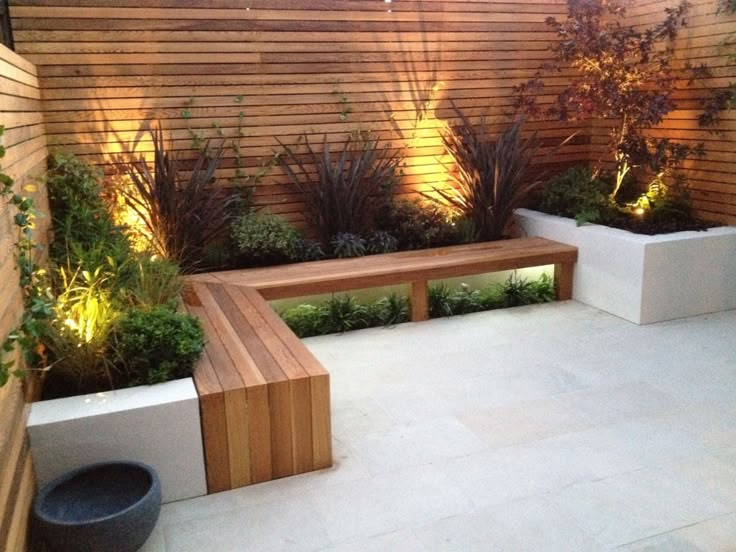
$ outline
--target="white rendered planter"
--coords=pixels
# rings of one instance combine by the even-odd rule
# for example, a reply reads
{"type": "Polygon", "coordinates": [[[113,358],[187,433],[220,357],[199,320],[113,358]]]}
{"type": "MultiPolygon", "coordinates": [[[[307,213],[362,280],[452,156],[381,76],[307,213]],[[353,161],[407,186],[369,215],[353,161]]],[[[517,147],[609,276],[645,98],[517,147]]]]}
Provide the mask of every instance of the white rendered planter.
{"type": "Polygon", "coordinates": [[[574,274],[573,298],[638,324],[645,324],[727,310],[736,308],[736,227],[721,227],[702,232],[684,232],[651,236],[634,234],[623,230],[590,224],[578,227],[575,221],[526,209],[516,211],[516,220],[522,235],[538,236],[579,247],[579,258],[574,274]]]}
{"type": "Polygon", "coordinates": [[[198,398],[192,379],[187,378],[152,386],[144,386],[116,391],[32,403],[28,427],[32,455],[38,483],[42,485],[69,470],[91,463],[116,460],[136,460],[151,465],[160,475],[164,503],[203,495],[207,493],[198,398]]]}

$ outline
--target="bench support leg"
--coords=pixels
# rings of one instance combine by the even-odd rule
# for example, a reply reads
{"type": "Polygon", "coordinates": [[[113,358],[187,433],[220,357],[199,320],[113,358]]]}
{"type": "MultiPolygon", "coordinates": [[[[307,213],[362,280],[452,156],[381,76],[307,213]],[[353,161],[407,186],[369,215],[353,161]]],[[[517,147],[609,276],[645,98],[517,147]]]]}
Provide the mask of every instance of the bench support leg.
{"type": "Polygon", "coordinates": [[[426,281],[416,281],[411,283],[411,320],[415,322],[421,321],[425,321],[429,319],[428,302],[428,286],[426,281]]]}
{"type": "Polygon", "coordinates": [[[563,263],[554,265],[554,279],[556,292],[558,300],[563,301],[572,299],[573,277],[574,267],[574,263],[563,263]]]}

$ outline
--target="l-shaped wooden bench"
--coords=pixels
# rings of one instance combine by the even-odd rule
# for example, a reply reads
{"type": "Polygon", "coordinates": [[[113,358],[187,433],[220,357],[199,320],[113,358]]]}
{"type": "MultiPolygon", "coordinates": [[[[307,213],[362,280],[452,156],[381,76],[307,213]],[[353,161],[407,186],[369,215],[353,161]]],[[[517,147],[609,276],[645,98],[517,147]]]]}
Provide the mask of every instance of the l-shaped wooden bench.
{"type": "Polygon", "coordinates": [[[540,238],[521,238],[512,240],[396,253],[351,259],[321,261],[265,268],[201,274],[188,278],[184,300],[187,310],[201,320],[207,340],[205,353],[195,369],[194,379],[200,399],[208,488],[212,493],[326,467],[332,465],[329,374],[266,302],[270,300],[399,284],[411,284],[411,320],[419,321],[428,319],[427,282],[433,280],[553,264],[557,299],[571,299],[574,264],[577,260],[577,248],[540,238]]]}

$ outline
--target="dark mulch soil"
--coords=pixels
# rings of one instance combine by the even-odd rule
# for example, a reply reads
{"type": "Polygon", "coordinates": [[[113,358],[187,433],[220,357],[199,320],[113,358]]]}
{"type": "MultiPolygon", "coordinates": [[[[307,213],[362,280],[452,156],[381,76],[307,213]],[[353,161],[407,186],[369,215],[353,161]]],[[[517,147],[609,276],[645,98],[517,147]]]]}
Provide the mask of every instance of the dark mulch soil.
{"type": "Polygon", "coordinates": [[[683,231],[704,231],[710,228],[720,226],[719,224],[696,219],[685,218],[661,220],[653,220],[647,217],[643,218],[632,216],[628,216],[622,215],[606,221],[605,224],[608,226],[625,230],[638,234],[652,235],[673,233],[683,231]]]}

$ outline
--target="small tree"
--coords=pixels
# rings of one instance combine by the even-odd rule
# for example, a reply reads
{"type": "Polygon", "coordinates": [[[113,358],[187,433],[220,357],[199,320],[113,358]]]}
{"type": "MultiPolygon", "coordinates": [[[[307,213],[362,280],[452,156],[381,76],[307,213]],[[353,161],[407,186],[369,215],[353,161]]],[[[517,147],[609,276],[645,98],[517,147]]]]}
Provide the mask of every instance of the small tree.
{"type": "Polygon", "coordinates": [[[560,39],[552,49],[555,55],[554,61],[543,66],[533,79],[515,88],[516,108],[533,116],[550,116],[562,121],[602,119],[612,124],[609,147],[615,164],[615,186],[611,197],[615,199],[627,175],[634,166],[647,168],[660,178],[669,169],[676,167],[687,157],[703,155],[702,145],[692,146],[647,136],[646,131],[661,123],[666,115],[676,107],[672,96],[681,73],[673,66],[674,54],[672,44],[682,26],[690,4],[684,0],[676,7],[666,9],[664,21],[652,27],[641,29],[626,22],[626,10],[628,3],[624,0],[568,0],[568,16],[563,22],[549,16],[546,21],[560,39]],[[537,97],[544,89],[544,76],[570,68],[578,72],[556,97],[551,106],[544,110],[538,103],[537,97]]]}

